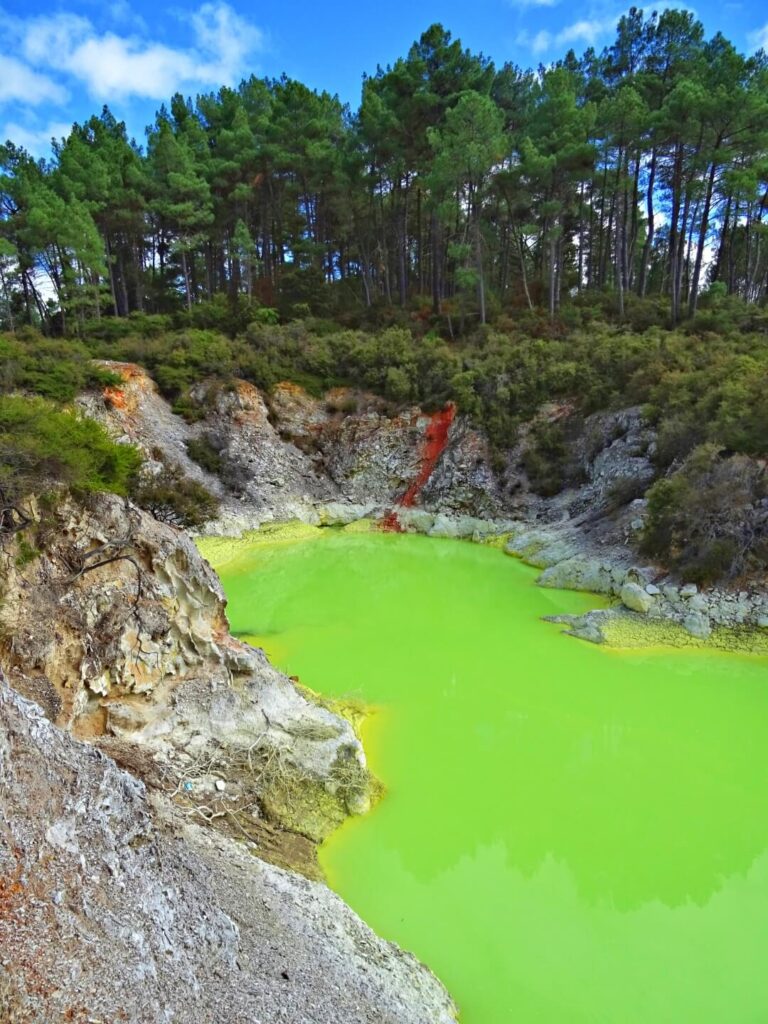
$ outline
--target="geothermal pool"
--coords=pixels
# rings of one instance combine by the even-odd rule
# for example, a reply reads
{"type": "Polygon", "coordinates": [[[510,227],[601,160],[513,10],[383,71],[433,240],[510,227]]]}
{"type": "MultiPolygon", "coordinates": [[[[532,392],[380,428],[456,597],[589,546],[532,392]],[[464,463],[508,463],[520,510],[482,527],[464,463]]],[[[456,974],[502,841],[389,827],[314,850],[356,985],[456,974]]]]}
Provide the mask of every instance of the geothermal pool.
{"type": "Polygon", "coordinates": [[[440,976],[460,1006],[462,1024],[754,1024],[768,1019],[768,661],[756,657],[673,651],[623,652],[602,649],[567,637],[539,616],[596,607],[595,597],[536,588],[534,572],[493,548],[416,536],[328,530],[305,530],[201,545],[222,576],[233,629],[264,648],[277,665],[323,695],[355,695],[374,707],[363,734],[372,767],[388,788],[385,798],[369,815],[351,820],[325,844],[320,857],[330,883],[376,931],[414,952],[440,976]]]}

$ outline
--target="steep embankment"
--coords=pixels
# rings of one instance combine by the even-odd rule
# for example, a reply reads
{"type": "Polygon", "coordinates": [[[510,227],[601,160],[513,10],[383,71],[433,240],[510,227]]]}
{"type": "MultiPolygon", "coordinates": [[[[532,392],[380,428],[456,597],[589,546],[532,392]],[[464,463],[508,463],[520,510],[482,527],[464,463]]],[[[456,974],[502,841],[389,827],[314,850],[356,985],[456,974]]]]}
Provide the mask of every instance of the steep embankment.
{"type": "Polygon", "coordinates": [[[0,1019],[9,1024],[51,1024],[55,1021],[197,1024],[256,1021],[376,1024],[447,1024],[454,1019],[452,1004],[439,984],[414,958],[378,938],[328,888],[262,862],[241,843],[203,827],[160,794],[149,795],[143,784],[93,747],[78,741],[47,721],[36,706],[11,690],[0,675],[0,1019]]]}
{"type": "Polygon", "coordinates": [[[220,582],[185,534],[166,526],[117,497],[100,496],[85,508],[69,502],[43,515],[34,531],[27,531],[25,552],[7,544],[0,654],[10,680],[19,691],[41,703],[54,723],[94,743],[153,783],[182,797],[190,812],[259,839],[264,822],[319,841],[349,813],[368,807],[370,783],[361,746],[348,722],[309,702],[256,650],[230,636],[220,582]]]}
{"type": "Polygon", "coordinates": [[[3,876],[0,921],[0,1016],[4,1020],[42,1024],[65,1019],[219,1024],[222,1020],[441,1022],[453,1019],[452,1004],[437,980],[413,958],[375,937],[325,886],[266,863],[287,865],[316,878],[315,845],[349,814],[367,810],[373,785],[359,741],[348,721],[308,700],[256,650],[230,636],[220,582],[187,536],[114,496],[97,496],[86,507],[69,501],[33,512],[23,538],[5,539],[0,632],[0,792],[0,870],[3,876]]]}

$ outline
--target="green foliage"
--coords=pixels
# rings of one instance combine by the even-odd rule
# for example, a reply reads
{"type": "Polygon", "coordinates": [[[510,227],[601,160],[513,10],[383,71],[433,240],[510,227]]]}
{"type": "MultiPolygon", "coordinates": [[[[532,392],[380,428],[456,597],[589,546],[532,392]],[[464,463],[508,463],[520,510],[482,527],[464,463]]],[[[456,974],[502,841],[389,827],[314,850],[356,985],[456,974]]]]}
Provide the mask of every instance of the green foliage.
{"type": "Polygon", "coordinates": [[[40,552],[30,544],[27,540],[22,537],[18,542],[17,549],[17,553],[14,561],[17,568],[22,569],[33,562],[39,556],[40,552]]]}
{"type": "Polygon", "coordinates": [[[64,487],[77,494],[105,491],[126,495],[132,478],[141,464],[140,454],[135,447],[114,442],[100,425],[74,412],[57,410],[52,404],[40,398],[13,397],[0,397],[0,489],[15,503],[31,495],[64,487]]]}
{"type": "Polygon", "coordinates": [[[615,509],[621,508],[629,504],[634,500],[644,497],[648,485],[635,475],[617,477],[608,488],[606,496],[609,507],[615,509]]]}
{"type": "Polygon", "coordinates": [[[215,446],[207,435],[203,435],[197,438],[190,439],[186,444],[188,455],[204,469],[210,473],[216,475],[220,473],[222,466],[222,461],[220,452],[215,446]]]}
{"type": "Polygon", "coordinates": [[[99,388],[119,382],[118,376],[95,365],[87,348],[77,341],[44,338],[33,330],[25,329],[14,335],[0,335],[0,393],[24,391],[33,393],[59,403],[69,401],[90,388],[99,388]]]}
{"type": "Polygon", "coordinates": [[[269,307],[262,307],[252,311],[251,322],[263,325],[276,325],[279,321],[279,315],[277,310],[269,307]]]}
{"type": "MultiPolygon", "coordinates": [[[[599,308],[573,307],[570,328],[532,312],[506,322],[504,331],[488,326],[461,343],[446,341],[438,334],[394,325],[381,331],[345,330],[329,321],[310,318],[282,325],[251,322],[241,336],[231,340],[214,331],[189,329],[154,336],[131,334],[124,338],[89,343],[92,352],[101,357],[133,361],[146,365],[178,412],[193,420],[205,414],[205,402],[191,399],[189,390],[202,381],[227,382],[240,377],[268,390],[281,380],[295,381],[317,396],[339,384],[370,390],[398,404],[413,402],[435,409],[451,399],[487,431],[494,445],[502,449],[515,443],[519,424],[533,419],[546,401],[570,402],[580,415],[630,405],[643,405],[658,431],[657,465],[663,470],[705,441],[717,442],[730,449],[757,456],[768,450],[768,394],[761,384],[768,373],[768,348],[761,334],[732,329],[719,335],[665,330],[654,325],[641,333],[601,321],[599,308]]],[[[87,366],[81,351],[77,359],[87,366]]]]}
{"type": "MultiPolygon", "coordinates": [[[[529,311],[574,329],[587,305],[639,332],[680,323],[701,335],[749,318],[751,331],[767,329],[768,261],[764,218],[768,125],[768,68],[762,51],[744,56],[720,33],[707,40],[702,25],[690,11],[645,12],[634,7],[619,19],[613,44],[527,71],[468,51],[440,24],[430,25],[399,60],[364,77],[360,110],[348,111],[337,97],[286,78],[247,81],[187,100],[177,94],[158,110],[143,153],[106,107],[55,144],[52,161],[37,161],[12,142],[0,147],[0,325],[41,324],[47,333],[109,339],[120,335],[113,322],[132,316],[169,316],[173,327],[241,334],[248,324],[334,316],[350,327],[408,326],[411,315],[423,333],[436,326],[454,341],[483,324],[529,311]]],[[[403,380],[395,373],[391,391],[404,394],[403,380]]]]}
{"type": "Polygon", "coordinates": [[[578,428],[577,420],[570,418],[553,421],[540,420],[535,424],[530,433],[522,461],[532,489],[537,493],[546,497],[553,496],[565,488],[583,482],[584,474],[582,467],[575,461],[572,448],[569,442],[578,428]]]}
{"type": "Polygon", "coordinates": [[[176,463],[163,466],[162,471],[155,476],[144,472],[135,478],[130,497],[141,507],[148,511],[159,521],[178,527],[191,529],[198,528],[218,514],[218,500],[203,485],[185,476],[176,463]]]}

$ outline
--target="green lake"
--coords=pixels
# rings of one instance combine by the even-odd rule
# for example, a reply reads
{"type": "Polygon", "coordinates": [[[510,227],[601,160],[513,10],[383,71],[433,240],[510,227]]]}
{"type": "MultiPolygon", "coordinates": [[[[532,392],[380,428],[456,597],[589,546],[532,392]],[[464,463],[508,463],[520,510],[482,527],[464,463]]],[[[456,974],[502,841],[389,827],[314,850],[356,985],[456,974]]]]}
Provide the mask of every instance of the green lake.
{"type": "Polygon", "coordinates": [[[265,648],[277,665],[324,695],[356,695],[375,707],[364,736],[372,767],[388,790],[371,814],[350,820],[320,851],[329,882],[377,932],[411,950],[440,976],[461,1008],[461,1024],[756,1024],[768,1021],[768,663],[763,658],[696,652],[607,650],[574,640],[539,617],[595,607],[596,597],[536,588],[534,571],[493,549],[457,541],[333,530],[307,530],[290,539],[203,542],[202,547],[222,575],[233,630],[265,648]]]}

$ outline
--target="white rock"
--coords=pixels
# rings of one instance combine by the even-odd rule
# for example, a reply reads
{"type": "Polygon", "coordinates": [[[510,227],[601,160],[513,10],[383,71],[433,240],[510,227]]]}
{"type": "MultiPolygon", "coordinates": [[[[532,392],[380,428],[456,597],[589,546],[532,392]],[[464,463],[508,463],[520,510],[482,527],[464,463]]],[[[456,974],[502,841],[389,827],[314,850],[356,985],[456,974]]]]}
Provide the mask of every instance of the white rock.
{"type": "Polygon", "coordinates": [[[641,586],[633,582],[627,582],[621,587],[620,598],[625,607],[637,612],[643,613],[647,613],[650,609],[654,602],[652,595],[648,594],[641,586]]]}
{"type": "Polygon", "coordinates": [[[709,637],[711,633],[711,625],[708,617],[698,611],[694,611],[687,615],[684,620],[683,625],[687,632],[700,639],[705,639],[709,637]]]}
{"type": "Polygon", "coordinates": [[[692,597],[698,593],[698,587],[694,584],[690,583],[684,585],[680,590],[680,596],[684,598],[688,598],[692,597]]]}

